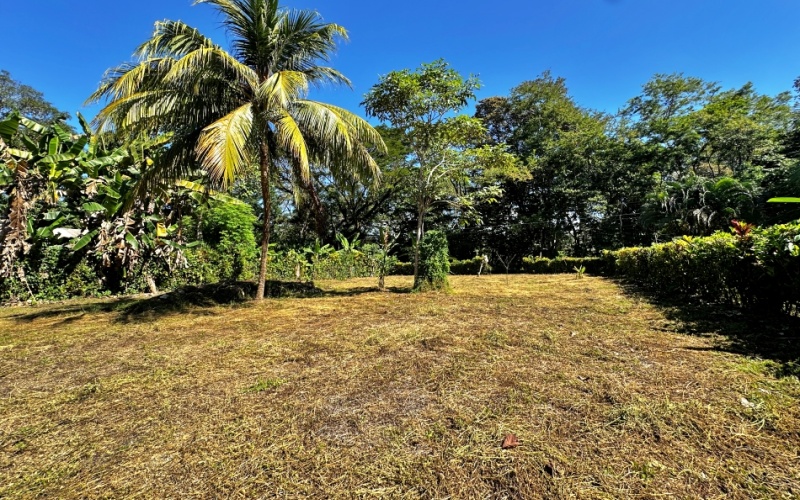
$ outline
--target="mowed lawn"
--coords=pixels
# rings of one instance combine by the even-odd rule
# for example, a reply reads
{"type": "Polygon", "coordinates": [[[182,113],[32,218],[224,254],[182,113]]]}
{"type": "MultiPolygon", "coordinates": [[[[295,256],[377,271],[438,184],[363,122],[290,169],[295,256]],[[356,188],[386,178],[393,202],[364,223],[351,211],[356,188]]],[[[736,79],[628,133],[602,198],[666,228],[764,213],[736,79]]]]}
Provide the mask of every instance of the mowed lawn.
{"type": "Polygon", "coordinates": [[[800,382],[773,362],[731,352],[723,336],[681,334],[686,328],[643,298],[626,293],[618,283],[593,276],[498,276],[453,277],[453,294],[404,294],[412,279],[398,276],[387,281],[393,292],[375,292],[373,279],[321,283],[323,297],[277,299],[231,306],[190,307],[181,312],[123,313],[130,301],[83,301],[33,307],[0,309],[0,497],[106,498],[135,497],[181,498],[338,497],[391,498],[611,498],[629,497],[738,498],[797,498],[800,491],[800,382]],[[503,450],[500,443],[511,432],[523,443],[517,449],[503,450]]]}

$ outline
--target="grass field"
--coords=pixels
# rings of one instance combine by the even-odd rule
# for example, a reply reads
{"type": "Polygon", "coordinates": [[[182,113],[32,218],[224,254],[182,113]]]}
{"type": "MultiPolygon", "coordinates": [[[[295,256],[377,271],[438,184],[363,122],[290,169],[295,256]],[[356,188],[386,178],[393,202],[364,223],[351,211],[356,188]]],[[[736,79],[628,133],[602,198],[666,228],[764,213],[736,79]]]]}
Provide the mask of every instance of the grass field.
{"type": "Polygon", "coordinates": [[[160,299],[87,301],[0,310],[0,497],[117,497],[202,498],[304,497],[427,498],[654,498],[798,498],[800,494],[800,384],[789,346],[797,346],[793,324],[750,323],[733,314],[688,316],[679,310],[656,305],[607,279],[566,276],[455,277],[453,294],[405,294],[411,278],[390,278],[391,292],[375,292],[373,279],[322,283],[323,295],[225,306],[189,306],[177,312],[158,307],[160,299]],[[509,432],[520,438],[521,447],[503,451],[500,444],[509,432]],[[757,340],[776,337],[785,343],[765,349],[757,340]]]}

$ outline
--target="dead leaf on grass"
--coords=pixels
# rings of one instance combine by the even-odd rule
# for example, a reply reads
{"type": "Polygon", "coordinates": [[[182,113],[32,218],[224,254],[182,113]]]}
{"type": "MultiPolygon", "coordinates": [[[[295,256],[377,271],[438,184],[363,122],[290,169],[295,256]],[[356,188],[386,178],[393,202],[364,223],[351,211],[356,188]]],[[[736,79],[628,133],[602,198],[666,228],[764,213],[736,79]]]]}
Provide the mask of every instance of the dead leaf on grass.
{"type": "Polygon", "coordinates": [[[505,438],[502,444],[502,449],[513,449],[521,445],[521,443],[518,439],[514,434],[508,434],[505,438]]]}

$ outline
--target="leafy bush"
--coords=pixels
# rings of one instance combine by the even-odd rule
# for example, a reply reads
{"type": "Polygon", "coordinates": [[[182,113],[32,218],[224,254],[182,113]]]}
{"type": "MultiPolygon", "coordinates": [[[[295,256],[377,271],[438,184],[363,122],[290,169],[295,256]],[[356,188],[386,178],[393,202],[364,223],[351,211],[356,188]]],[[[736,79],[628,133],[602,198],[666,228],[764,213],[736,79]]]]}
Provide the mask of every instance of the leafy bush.
{"type": "Polygon", "coordinates": [[[66,278],[63,288],[63,295],[70,297],[92,297],[102,295],[104,291],[102,281],[97,275],[95,266],[91,265],[85,257],[78,264],[66,278]]]}
{"type": "Polygon", "coordinates": [[[413,275],[414,267],[413,263],[409,262],[398,262],[392,270],[391,275],[400,276],[406,276],[413,275]]]}
{"type": "Polygon", "coordinates": [[[524,273],[537,274],[563,274],[574,273],[576,268],[579,269],[583,268],[587,274],[606,274],[608,265],[607,260],[599,257],[574,258],[572,257],[560,257],[555,259],[551,259],[543,257],[523,257],[522,270],[524,273]]]}
{"type": "Polygon", "coordinates": [[[222,281],[233,281],[243,278],[253,278],[253,270],[250,265],[258,256],[253,229],[257,220],[250,206],[242,204],[217,203],[204,216],[204,239],[215,254],[213,258],[217,265],[217,276],[222,281]]]}
{"type": "Polygon", "coordinates": [[[692,298],[755,309],[766,312],[785,312],[797,314],[800,303],[800,223],[753,230],[739,235],[720,232],[703,238],[682,237],[671,242],[643,248],[627,248],[608,254],[608,258],[613,260],[615,273],[657,293],[673,297],[692,298]]]}
{"type": "MultiPolygon", "coordinates": [[[[450,263],[450,273],[454,275],[477,275],[483,262],[483,257],[477,256],[471,259],[461,260],[452,259],[450,263]]],[[[493,268],[489,265],[484,265],[483,270],[484,273],[490,273],[493,268]]]]}
{"type": "Polygon", "coordinates": [[[447,239],[444,233],[437,231],[429,231],[425,235],[420,243],[419,252],[419,268],[418,275],[415,280],[414,287],[414,291],[443,290],[449,290],[449,284],[448,276],[450,271],[450,265],[447,239]]]}

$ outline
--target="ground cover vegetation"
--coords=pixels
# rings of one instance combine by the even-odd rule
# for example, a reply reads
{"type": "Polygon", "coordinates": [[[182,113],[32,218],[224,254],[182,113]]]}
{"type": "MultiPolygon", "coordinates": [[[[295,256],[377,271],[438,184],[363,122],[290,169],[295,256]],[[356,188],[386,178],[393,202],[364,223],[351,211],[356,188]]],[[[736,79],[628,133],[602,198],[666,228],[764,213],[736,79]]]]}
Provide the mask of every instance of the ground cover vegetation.
{"type": "Polygon", "coordinates": [[[96,498],[145,496],[184,497],[242,496],[421,498],[616,498],[670,495],[685,498],[790,498],[800,491],[798,456],[800,417],[796,320],[755,319],[710,305],[659,304],[603,277],[496,275],[450,277],[451,293],[411,293],[412,277],[388,277],[386,293],[375,290],[375,280],[317,281],[317,289],[287,288],[288,297],[254,303],[223,292],[217,299],[234,304],[199,303],[194,297],[95,299],[0,310],[0,497],[96,498]],[[500,448],[507,434],[514,434],[522,445],[509,451],[500,448]]]}

